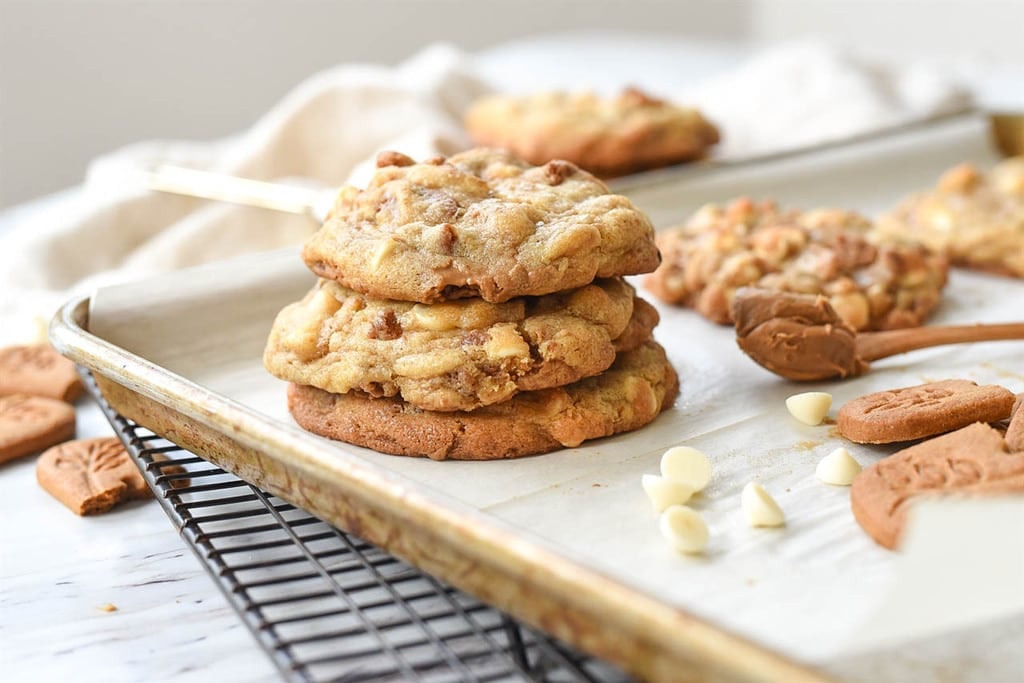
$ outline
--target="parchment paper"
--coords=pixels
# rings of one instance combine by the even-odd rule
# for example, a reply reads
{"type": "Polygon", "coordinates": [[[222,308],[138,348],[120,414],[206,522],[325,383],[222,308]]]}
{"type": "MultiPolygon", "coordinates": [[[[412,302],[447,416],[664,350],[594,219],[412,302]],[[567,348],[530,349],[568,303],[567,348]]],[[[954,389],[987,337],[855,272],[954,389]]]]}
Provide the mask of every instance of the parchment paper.
{"type": "MultiPolygon", "coordinates": [[[[863,393],[956,376],[1024,392],[1024,341],[941,347],[877,362],[869,375],[850,381],[795,385],[762,370],[736,349],[732,328],[715,326],[690,311],[658,305],[663,321],[655,332],[680,374],[683,393],[674,407],[645,429],[543,456],[506,462],[466,463],[395,457],[323,440],[324,449],[347,453],[411,481],[411,485],[468,504],[514,527],[521,535],[634,587],[802,661],[813,662],[843,677],[877,680],[936,680],[954,670],[960,678],[991,681],[1024,669],[1024,648],[1007,644],[1006,633],[1024,633],[1024,501],[1018,498],[955,509],[941,503],[919,515],[905,554],[889,552],[875,545],[856,525],[849,510],[849,489],[822,485],[813,474],[818,460],[842,444],[865,466],[898,449],[845,443],[828,424],[810,428],[791,419],[783,404],[789,394],[812,389],[832,392],[836,407],[863,393]],[[680,443],[700,448],[714,460],[714,476],[707,490],[691,502],[707,521],[712,537],[705,556],[675,555],[659,535],[656,515],[639,486],[642,473],[656,473],[662,451],[680,443]],[[750,529],[740,513],[739,492],[751,479],[763,483],[787,513],[785,529],[750,529]]],[[[89,330],[140,356],[289,425],[283,384],[262,370],[261,353],[273,317],[282,306],[299,298],[314,280],[292,249],[97,291],[92,302],[89,330]]],[[[942,169],[964,160],[993,161],[983,121],[963,118],[884,140],[702,175],[698,170],[664,181],[623,187],[662,225],[683,218],[699,204],[743,194],[775,198],[802,206],[832,205],[876,213],[907,192],[933,184],[942,169]]],[[[956,270],[933,324],[1024,320],[1024,282],[956,270]]]]}

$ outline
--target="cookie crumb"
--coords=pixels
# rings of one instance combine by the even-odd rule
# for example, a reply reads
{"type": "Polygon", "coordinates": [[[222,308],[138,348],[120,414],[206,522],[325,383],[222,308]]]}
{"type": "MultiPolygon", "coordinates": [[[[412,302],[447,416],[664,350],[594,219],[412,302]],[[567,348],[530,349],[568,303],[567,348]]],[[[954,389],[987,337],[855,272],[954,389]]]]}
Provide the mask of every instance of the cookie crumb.
{"type": "Polygon", "coordinates": [[[109,612],[107,613],[118,611],[118,607],[111,603],[107,603],[97,607],[97,609],[104,612],[109,612]]]}

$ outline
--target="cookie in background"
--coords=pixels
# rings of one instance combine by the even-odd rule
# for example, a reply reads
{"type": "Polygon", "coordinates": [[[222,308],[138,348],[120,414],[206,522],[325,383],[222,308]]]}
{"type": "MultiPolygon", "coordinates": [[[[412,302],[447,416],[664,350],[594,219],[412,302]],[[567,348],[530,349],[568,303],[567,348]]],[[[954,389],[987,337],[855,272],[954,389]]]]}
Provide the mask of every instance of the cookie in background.
{"type": "Polygon", "coordinates": [[[883,243],[916,242],[947,256],[954,265],[1024,279],[1024,156],[1016,156],[1002,161],[986,171],[969,162],[955,167],[943,174],[934,188],[909,196],[895,209],[879,218],[872,239],[883,243]]]}
{"type": "Polygon", "coordinates": [[[590,92],[546,92],[526,96],[492,95],[477,100],[465,114],[465,125],[470,136],[477,145],[504,148],[533,164],[540,165],[552,159],[567,160],[602,178],[610,178],[705,158],[720,138],[719,130],[696,109],[679,106],[651,96],[635,88],[627,88],[614,98],[605,98],[590,92]]]}

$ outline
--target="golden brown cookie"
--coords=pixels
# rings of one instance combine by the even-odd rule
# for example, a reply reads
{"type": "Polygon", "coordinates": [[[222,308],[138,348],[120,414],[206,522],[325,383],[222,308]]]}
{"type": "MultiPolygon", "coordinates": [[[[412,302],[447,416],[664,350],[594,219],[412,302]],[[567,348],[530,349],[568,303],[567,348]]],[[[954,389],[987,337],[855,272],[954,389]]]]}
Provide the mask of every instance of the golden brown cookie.
{"type": "Polygon", "coordinates": [[[632,314],[624,331],[612,341],[615,352],[620,353],[633,350],[650,340],[654,329],[660,321],[660,316],[656,308],[640,297],[634,297],[632,314]]]}
{"type": "MultiPolygon", "coordinates": [[[[119,439],[114,436],[70,441],[48,449],[39,457],[36,468],[37,480],[41,487],[78,515],[102,514],[108,511],[119,502],[152,497],[152,493],[140,471],[119,439]]],[[[163,468],[162,474],[184,473],[184,469],[177,465],[163,468]]],[[[187,485],[187,481],[179,480],[175,485],[187,485]]],[[[158,460],[164,457],[158,454],[153,457],[158,460]]]]}
{"type": "Polygon", "coordinates": [[[858,523],[876,542],[889,549],[897,546],[911,502],[923,495],[956,495],[971,496],[1017,494],[1024,493],[1024,453],[1008,453],[1002,436],[999,431],[985,424],[972,424],[956,431],[907,448],[864,469],[854,480],[851,490],[851,508],[858,523]]]}
{"type": "Polygon", "coordinates": [[[917,193],[905,199],[896,209],[880,218],[874,236],[878,241],[912,241],[922,243],[934,251],[946,254],[954,264],[1024,279],[1024,156],[1003,160],[987,173],[972,164],[964,164],[947,171],[932,190],[917,193]]]}
{"type": "Polygon", "coordinates": [[[608,371],[567,386],[518,394],[508,401],[469,412],[430,413],[393,398],[374,399],[350,394],[333,394],[311,387],[291,384],[288,391],[289,409],[300,426],[314,433],[386,453],[444,459],[488,460],[519,457],[551,451],[563,447],[575,447],[588,440],[637,429],[647,424],[673,402],[678,392],[678,379],[662,348],[653,341],[620,356],[608,371]]]}
{"type": "Polygon", "coordinates": [[[918,246],[874,245],[867,240],[871,222],[854,212],[827,209],[811,211],[783,210],[771,202],[756,203],[744,197],[724,207],[711,204],[701,209],[684,225],[657,233],[657,243],[663,254],[663,264],[644,281],[647,287],[665,302],[692,307],[715,323],[732,323],[732,302],[738,287],[749,286],[801,294],[823,295],[843,320],[857,331],[919,326],[937,305],[947,274],[947,260],[918,246]]]}
{"type": "Polygon", "coordinates": [[[63,401],[39,396],[13,395],[0,397],[0,463],[33,453],[73,437],[75,433],[75,413],[73,408],[63,401]]]}
{"type": "Polygon", "coordinates": [[[866,395],[848,402],[839,410],[837,424],[839,434],[857,443],[888,443],[918,439],[951,431],[976,422],[996,422],[1009,417],[1015,398],[1013,393],[997,385],[979,385],[969,380],[947,380],[866,395]]]}
{"type": "Polygon", "coordinates": [[[0,348],[0,396],[16,394],[42,396],[71,402],[82,392],[82,385],[76,372],[74,363],[61,355],[47,343],[46,344],[22,345],[0,348]]]}
{"type": "Polygon", "coordinates": [[[495,304],[526,295],[541,295],[583,286],[595,279],[648,272],[657,267],[659,257],[650,220],[624,196],[611,194],[605,184],[568,162],[552,162],[536,168],[504,152],[477,149],[419,164],[399,153],[382,153],[378,158],[378,169],[365,191],[349,186],[341,190],[325,224],[304,245],[302,257],[313,272],[374,298],[431,303],[477,296],[495,304]]]}
{"type": "Polygon", "coordinates": [[[466,113],[465,124],[470,136],[479,145],[504,148],[534,164],[543,164],[553,159],[565,159],[601,177],[613,177],[702,158],[719,139],[719,131],[695,109],[680,107],[649,96],[633,87],[612,98],[603,98],[589,92],[579,93],[551,92],[522,97],[502,95],[489,96],[476,101],[466,113]]]}
{"type": "MultiPolygon", "coordinates": [[[[432,305],[369,298],[332,281],[321,280],[303,300],[284,309],[274,323],[263,359],[270,373],[287,381],[314,386],[332,393],[362,392],[373,397],[399,397],[415,407],[436,411],[469,410],[504,401],[519,392],[564,385],[605,370],[615,360],[618,339],[629,327],[634,307],[634,289],[620,278],[602,280],[574,290],[537,297],[520,297],[497,305],[477,299],[464,299],[432,305]]],[[[635,347],[649,338],[649,312],[640,308],[645,317],[635,323],[633,338],[623,341],[635,347]]]]}

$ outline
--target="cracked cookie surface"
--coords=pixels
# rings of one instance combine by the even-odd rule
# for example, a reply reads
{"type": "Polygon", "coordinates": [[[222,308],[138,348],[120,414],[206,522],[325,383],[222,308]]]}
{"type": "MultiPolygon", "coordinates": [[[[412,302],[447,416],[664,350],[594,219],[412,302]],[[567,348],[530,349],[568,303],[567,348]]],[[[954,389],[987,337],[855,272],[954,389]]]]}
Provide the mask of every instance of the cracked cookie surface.
{"type": "Polygon", "coordinates": [[[626,89],[616,97],[606,98],[590,92],[547,92],[527,96],[493,95],[477,100],[466,113],[465,120],[467,131],[477,144],[507,149],[534,164],[542,164],[552,159],[565,159],[601,177],[614,177],[701,158],[719,139],[719,131],[695,109],[678,106],[647,95],[636,89],[626,89]]]}
{"type": "Polygon", "coordinates": [[[448,459],[488,460],[520,457],[579,445],[585,441],[640,428],[654,420],[661,411],[671,405],[679,391],[678,378],[660,345],[649,341],[638,348],[621,354],[606,372],[563,387],[524,392],[507,401],[467,413],[425,411],[393,398],[372,398],[351,394],[332,394],[313,387],[290,384],[288,391],[289,410],[300,426],[317,434],[390,454],[428,457],[439,460],[448,459]]]}
{"type": "Polygon", "coordinates": [[[738,287],[753,286],[771,290],[824,296],[844,321],[856,330],[876,330],[919,326],[937,305],[947,277],[947,260],[918,245],[876,245],[869,241],[870,221],[854,212],[830,209],[808,211],[782,210],[773,202],[756,203],[743,197],[726,206],[705,205],[685,225],[659,232],[656,240],[663,254],[663,264],[645,280],[646,287],[665,302],[692,307],[715,323],[732,323],[732,302],[738,287]]]}
{"type": "Polygon", "coordinates": [[[496,304],[519,296],[541,295],[586,285],[594,279],[650,272],[660,263],[650,219],[624,196],[611,194],[603,182],[569,162],[553,161],[537,168],[503,151],[475,149],[446,158],[439,157],[420,164],[394,151],[379,154],[376,173],[365,190],[349,186],[342,188],[324,225],[305,243],[301,256],[315,274],[376,298],[432,303],[474,296],[496,304]]]}
{"type": "Polygon", "coordinates": [[[647,341],[657,320],[657,312],[646,302],[636,305],[634,288],[619,278],[600,280],[578,289],[537,297],[523,297],[495,305],[476,299],[464,299],[432,305],[370,298],[330,281],[322,280],[302,301],[284,308],[274,323],[263,360],[269,372],[282,379],[340,394],[355,391],[374,397],[400,397],[413,406],[436,411],[470,410],[507,400],[516,393],[563,385],[601,372],[613,363],[617,351],[629,350],[647,341]]]}
{"type": "Polygon", "coordinates": [[[972,164],[963,164],[947,171],[933,189],[915,194],[905,199],[896,209],[880,218],[875,233],[876,239],[883,241],[897,240],[919,242],[937,252],[947,254],[952,264],[1024,279],[1024,156],[1003,160],[987,173],[972,164]]]}

